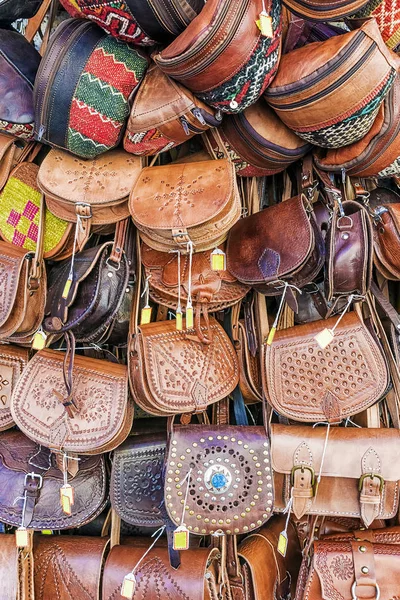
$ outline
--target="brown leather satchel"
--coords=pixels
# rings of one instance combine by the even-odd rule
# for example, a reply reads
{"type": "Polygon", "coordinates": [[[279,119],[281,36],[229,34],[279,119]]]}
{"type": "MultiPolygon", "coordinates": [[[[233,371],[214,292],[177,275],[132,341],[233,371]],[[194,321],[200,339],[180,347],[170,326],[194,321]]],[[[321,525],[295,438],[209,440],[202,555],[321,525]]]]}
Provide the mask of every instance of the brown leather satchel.
{"type": "Polygon", "coordinates": [[[68,476],[68,483],[73,487],[74,499],[71,514],[64,513],[60,500],[60,490],[64,482],[63,474],[56,465],[55,456],[47,449],[36,444],[20,432],[14,430],[2,433],[0,440],[0,480],[3,492],[0,499],[0,520],[9,525],[38,530],[46,529],[61,530],[82,526],[96,518],[103,510],[107,501],[107,476],[105,462],[103,456],[79,457],[77,474],[68,476]]]}
{"type": "Polygon", "coordinates": [[[34,574],[35,600],[66,600],[71,597],[80,600],[100,600],[102,571],[109,540],[103,537],[57,536],[38,535],[34,540],[34,574]]]}
{"type": "Polygon", "coordinates": [[[220,553],[217,549],[193,548],[181,553],[181,566],[177,569],[172,568],[169,562],[167,547],[155,547],[144,557],[146,551],[150,545],[149,539],[133,538],[127,541],[129,545],[116,546],[111,550],[105,565],[103,580],[102,600],[115,600],[120,597],[124,578],[133,570],[136,581],[134,589],[133,600],[160,600],[166,598],[181,600],[213,600],[219,597],[219,575],[221,559],[220,553]]]}
{"type": "Polygon", "coordinates": [[[325,327],[332,330],[339,318],[333,317],[325,321],[317,321],[277,331],[271,345],[264,344],[263,385],[264,392],[272,407],[280,414],[297,421],[320,421],[339,422],[368,408],[383,397],[387,390],[389,382],[388,370],[385,358],[376,338],[362,321],[355,311],[344,315],[336,328],[333,341],[323,350],[318,344],[314,337],[325,327]]]}
{"type": "Polygon", "coordinates": [[[212,534],[219,531],[229,534],[240,534],[249,532],[263,525],[272,515],[274,496],[270,457],[269,443],[265,428],[261,426],[200,425],[174,426],[169,438],[165,472],[165,504],[171,520],[178,526],[184,525],[190,532],[199,535],[212,534]]]}
{"type": "Polygon", "coordinates": [[[126,151],[134,154],[146,156],[164,152],[185,142],[192,137],[220,124],[222,120],[222,115],[196,98],[190,91],[166,75],[153,63],[149,68],[134,100],[124,139],[124,147],[126,151]]]}
{"type": "Polygon", "coordinates": [[[14,426],[14,422],[10,410],[11,396],[14,388],[23,370],[27,365],[29,358],[29,350],[27,349],[12,345],[0,344],[0,431],[6,430],[14,426]]]}
{"type": "Polygon", "coordinates": [[[374,254],[374,261],[377,268],[383,275],[386,279],[395,280],[400,280],[400,196],[391,190],[379,187],[370,192],[370,200],[372,208],[373,232],[374,254]]]}
{"type": "Polygon", "coordinates": [[[2,589],[2,597],[6,600],[17,600],[21,597],[21,593],[19,573],[20,569],[19,564],[19,550],[16,546],[15,541],[15,536],[3,534],[0,537],[0,578],[2,589]]]}
{"type": "Polygon", "coordinates": [[[83,160],[61,150],[52,149],[41,164],[38,175],[38,185],[45,195],[48,208],[54,215],[66,221],[76,223],[79,219],[79,226],[77,230],[77,249],[82,250],[88,239],[92,226],[108,226],[129,217],[128,200],[129,193],[141,170],[141,159],[134,157],[119,149],[110,151],[93,159],[83,160]]]}
{"type": "Polygon", "coordinates": [[[324,247],[321,234],[317,226],[315,218],[306,196],[302,194],[273,206],[241,220],[230,230],[227,247],[227,269],[240,281],[252,286],[258,291],[267,295],[278,295],[282,293],[285,282],[300,288],[313,280],[321,269],[324,259],[324,247]],[[287,231],[291,231],[291,236],[287,235],[287,231]]]}
{"type": "Polygon", "coordinates": [[[376,519],[389,519],[397,514],[399,502],[399,490],[400,468],[397,462],[393,460],[399,443],[400,431],[395,429],[365,429],[350,427],[331,427],[329,432],[326,427],[292,426],[273,424],[271,448],[275,488],[275,500],[274,511],[283,512],[291,497],[293,498],[292,510],[298,519],[305,514],[328,516],[341,516],[361,518],[366,528],[376,519]]]}
{"type": "Polygon", "coordinates": [[[188,243],[192,242],[195,251],[199,252],[215,248],[225,241],[229,230],[240,217],[241,205],[237,187],[234,166],[226,158],[222,160],[172,164],[164,166],[144,168],[131,192],[129,206],[132,218],[140,233],[142,240],[153,249],[165,252],[178,249],[186,251],[188,243]]]}
{"type": "Polygon", "coordinates": [[[39,351],[30,361],[21,376],[12,395],[11,406],[12,415],[19,428],[29,437],[38,443],[50,449],[83,454],[96,454],[110,451],[120,445],[128,435],[132,425],[133,415],[133,406],[128,396],[128,378],[126,366],[88,357],[77,355],[71,361],[69,355],[74,353],[73,348],[65,353],[47,349],[39,351]]]}

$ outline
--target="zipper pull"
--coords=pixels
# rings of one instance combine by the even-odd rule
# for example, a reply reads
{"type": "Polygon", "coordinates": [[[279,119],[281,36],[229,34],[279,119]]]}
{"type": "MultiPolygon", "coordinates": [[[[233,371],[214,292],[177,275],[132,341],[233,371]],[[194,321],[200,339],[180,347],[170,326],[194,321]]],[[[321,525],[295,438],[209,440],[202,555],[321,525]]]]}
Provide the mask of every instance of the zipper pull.
{"type": "Polygon", "coordinates": [[[39,129],[38,134],[37,141],[39,142],[41,141],[46,129],[44,125],[41,125],[39,129]]]}
{"type": "Polygon", "coordinates": [[[199,108],[195,108],[191,111],[194,116],[203,126],[207,126],[207,124],[199,108]]]}
{"type": "Polygon", "coordinates": [[[190,132],[188,122],[182,117],[181,116],[180,121],[184,131],[187,136],[190,136],[190,132]]]}
{"type": "Polygon", "coordinates": [[[219,109],[215,114],[215,119],[218,121],[222,121],[223,117],[222,113],[219,109]]]}

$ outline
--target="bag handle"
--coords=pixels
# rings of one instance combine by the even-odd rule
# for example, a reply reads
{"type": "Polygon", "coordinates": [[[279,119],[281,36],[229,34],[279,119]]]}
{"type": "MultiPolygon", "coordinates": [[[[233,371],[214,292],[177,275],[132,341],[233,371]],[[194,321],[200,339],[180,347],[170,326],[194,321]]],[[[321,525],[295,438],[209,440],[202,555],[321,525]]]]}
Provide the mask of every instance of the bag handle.
{"type": "Polygon", "coordinates": [[[35,16],[28,20],[28,23],[25,32],[25,37],[30,44],[38,32],[47,13],[51,4],[51,10],[49,14],[49,19],[40,50],[40,54],[43,55],[46,48],[51,28],[54,22],[58,6],[58,0],[43,0],[43,1],[38,11],[35,16]]]}
{"type": "Polygon", "coordinates": [[[225,145],[219,132],[216,128],[212,128],[214,129],[210,129],[201,135],[202,140],[209,154],[214,160],[218,160],[222,158],[230,159],[229,155],[226,149],[225,145]]]}

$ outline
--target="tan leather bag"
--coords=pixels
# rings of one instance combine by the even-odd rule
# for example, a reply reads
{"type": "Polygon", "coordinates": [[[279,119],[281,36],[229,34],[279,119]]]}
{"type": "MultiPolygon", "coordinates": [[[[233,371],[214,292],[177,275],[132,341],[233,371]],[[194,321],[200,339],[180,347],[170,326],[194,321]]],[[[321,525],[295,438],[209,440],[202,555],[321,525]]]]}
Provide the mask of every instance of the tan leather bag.
{"type": "Polygon", "coordinates": [[[225,159],[216,161],[207,161],[191,163],[178,163],[162,166],[144,168],[132,190],[129,202],[130,213],[143,241],[153,249],[165,252],[178,249],[186,251],[189,242],[193,242],[195,253],[215,248],[225,241],[229,230],[240,217],[241,211],[241,204],[236,182],[234,165],[225,159]]]}
{"type": "Polygon", "coordinates": [[[132,425],[133,415],[133,406],[128,397],[128,379],[126,366],[102,360],[77,355],[68,363],[69,355],[62,352],[46,349],[40,351],[33,357],[24,370],[13,392],[11,403],[11,413],[19,428],[29,437],[36,442],[51,449],[82,454],[97,454],[110,451],[119,446],[128,435],[132,425]]]}
{"type": "Polygon", "coordinates": [[[0,344],[0,431],[6,430],[14,426],[15,424],[11,415],[10,408],[11,398],[12,392],[23,370],[27,365],[29,358],[29,350],[27,349],[12,345],[0,344]]]}
{"type": "Polygon", "coordinates": [[[273,423],[271,447],[275,486],[275,512],[282,512],[287,505],[292,493],[293,499],[292,511],[298,519],[305,514],[328,516],[341,516],[361,518],[366,528],[376,519],[388,519],[394,517],[398,511],[399,497],[400,464],[392,458],[396,455],[400,439],[400,431],[396,429],[373,429],[338,427],[331,427],[328,436],[327,427],[289,426],[273,423]],[[318,486],[317,480],[321,470],[321,479],[318,486]]]}
{"type": "Polygon", "coordinates": [[[336,328],[334,340],[324,349],[320,348],[314,337],[325,328],[333,329],[339,317],[333,317],[325,321],[317,321],[277,331],[271,345],[264,344],[263,375],[263,387],[266,397],[273,408],[280,414],[296,421],[313,422],[323,421],[338,422],[367,409],[384,396],[389,384],[388,370],[385,358],[376,338],[362,321],[355,311],[344,315],[336,328]]]}

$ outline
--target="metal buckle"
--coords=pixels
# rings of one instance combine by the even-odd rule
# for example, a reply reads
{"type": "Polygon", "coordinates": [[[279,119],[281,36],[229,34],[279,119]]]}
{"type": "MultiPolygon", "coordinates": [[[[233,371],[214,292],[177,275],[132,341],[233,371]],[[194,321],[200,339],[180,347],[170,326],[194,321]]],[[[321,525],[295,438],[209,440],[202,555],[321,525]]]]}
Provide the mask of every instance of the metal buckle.
{"type": "MultiPolygon", "coordinates": [[[[356,593],[357,581],[354,581],[354,582],[351,589],[352,596],[352,600],[358,600],[358,598],[356,595],[356,593]]],[[[380,598],[380,588],[378,584],[379,583],[375,583],[376,594],[374,600],[379,600],[380,598]]]]}
{"type": "Polygon", "coordinates": [[[32,472],[25,475],[24,485],[25,487],[27,483],[29,479],[29,478],[35,480],[36,478],[39,482],[38,488],[39,490],[42,488],[43,484],[43,479],[42,475],[32,472]]]}
{"type": "Polygon", "coordinates": [[[381,494],[382,493],[384,485],[385,482],[383,477],[380,475],[372,473],[368,474],[367,472],[367,474],[363,474],[360,478],[359,483],[359,491],[361,492],[363,486],[364,480],[369,477],[372,481],[375,477],[376,478],[380,480],[380,486],[379,490],[381,494]]]}
{"type": "Polygon", "coordinates": [[[295,472],[299,470],[300,470],[303,474],[305,470],[308,470],[311,474],[312,478],[311,479],[311,487],[313,487],[314,489],[315,483],[315,472],[313,468],[309,466],[305,465],[297,465],[292,468],[291,473],[291,485],[293,488],[294,484],[294,478],[295,472]]]}
{"type": "Polygon", "coordinates": [[[75,211],[78,216],[82,219],[91,219],[92,217],[92,208],[90,204],[83,202],[76,202],[75,205],[75,211]],[[79,206],[87,208],[89,208],[89,215],[82,215],[77,213],[77,209],[79,206]]]}

